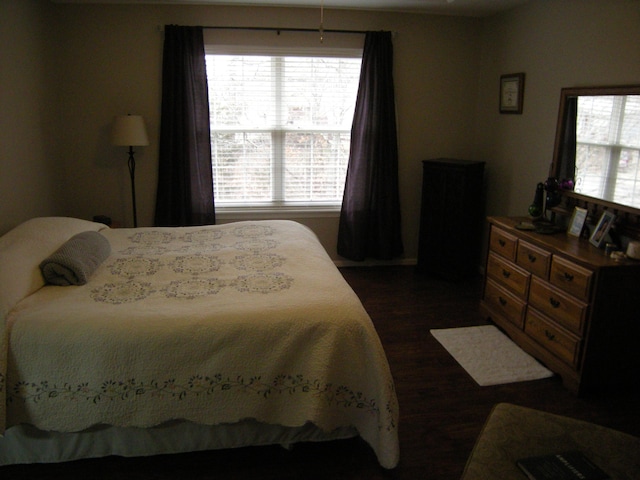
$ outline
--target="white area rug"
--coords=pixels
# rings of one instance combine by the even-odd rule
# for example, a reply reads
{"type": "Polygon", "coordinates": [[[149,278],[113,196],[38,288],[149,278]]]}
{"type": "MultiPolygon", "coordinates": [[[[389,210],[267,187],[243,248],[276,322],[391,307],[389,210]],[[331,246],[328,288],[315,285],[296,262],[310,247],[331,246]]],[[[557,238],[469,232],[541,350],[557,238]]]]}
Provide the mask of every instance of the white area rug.
{"type": "Polygon", "coordinates": [[[522,350],[508,337],[492,324],[480,326],[430,330],[432,334],[480,386],[485,386],[533,380],[551,377],[553,373],[539,363],[531,356],[522,350]]]}

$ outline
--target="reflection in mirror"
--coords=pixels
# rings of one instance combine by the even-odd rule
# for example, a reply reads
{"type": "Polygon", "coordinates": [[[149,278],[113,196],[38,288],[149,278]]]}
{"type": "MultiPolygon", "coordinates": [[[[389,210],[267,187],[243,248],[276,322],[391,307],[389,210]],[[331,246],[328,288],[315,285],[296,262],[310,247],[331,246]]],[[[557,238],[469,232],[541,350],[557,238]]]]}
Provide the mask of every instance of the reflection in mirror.
{"type": "Polygon", "coordinates": [[[603,96],[583,96],[577,98],[575,177],[575,192],[629,206],[640,207],[640,95],[605,95],[603,96]]]}
{"type": "Polygon", "coordinates": [[[573,180],[574,186],[572,197],[597,204],[599,199],[603,205],[629,207],[622,210],[637,213],[640,208],[640,86],[624,87],[572,88],[562,89],[554,156],[550,175],[562,180],[566,179],[573,180]]]}

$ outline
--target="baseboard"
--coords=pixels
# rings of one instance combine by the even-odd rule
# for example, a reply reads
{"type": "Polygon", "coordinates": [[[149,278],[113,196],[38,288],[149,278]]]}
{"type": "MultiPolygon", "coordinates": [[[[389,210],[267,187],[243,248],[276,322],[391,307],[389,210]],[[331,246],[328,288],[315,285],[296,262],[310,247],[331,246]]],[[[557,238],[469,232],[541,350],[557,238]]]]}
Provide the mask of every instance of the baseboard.
{"type": "Polygon", "coordinates": [[[338,268],[347,267],[366,267],[389,266],[413,266],[417,265],[417,258],[400,258],[402,259],[397,259],[386,261],[371,259],[367,259],[360,262],[343,259],[333,259],[334,263],[338,268]]]}

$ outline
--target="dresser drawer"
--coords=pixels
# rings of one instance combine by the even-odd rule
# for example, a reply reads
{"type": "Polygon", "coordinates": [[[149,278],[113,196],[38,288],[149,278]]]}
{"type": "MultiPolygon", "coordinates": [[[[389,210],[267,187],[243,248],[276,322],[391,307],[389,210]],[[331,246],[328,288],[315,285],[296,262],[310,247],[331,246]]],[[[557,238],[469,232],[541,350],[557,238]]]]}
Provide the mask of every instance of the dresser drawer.
{"type": "Polygon", "coordinates": [[[577,367],[580,353],[581,339],[562,329],[531,308],[529,308],[526,315],[524,331],[537,342],[563,361],[573,367],[577,367]]]}
{"type": "Polygon", "coordinates": [[[530,277],[529,273],[519,268],[514,264],[507,261],[498,255],[490,253],[488,257],[487,266],[487,275],[513,292],[524,299],[526,299],[528,293],[530,277]]]}
{"type": "Polygon", "coordinates": [[[529,294],[529,303],[536,308],[564,327],[578,335],[582,336],[587,313],[588,305],[574,298],[567,295],[558,289],[534,277],[532,279],[529,294]]]}
{"type": "Polygon", "coordinates": [[[533,274],[545,279],[548,278],[552,255],[549,251],[544,250],[524,241],[519,241],[517,247],[517,258],[516,263],[520,266],[533,274]]]}
{"type": "Polygon", "coordinates": [[[560,257],[554,256],[551,264],[550,283],[579,298],[586,301],[588,300],[592,281],[593,272],[560,257]]]}
{"type": "Polygon", "coordinates": [[[487,279],[484,296],[484,302],[503,317],[509,320],[521,329],[523,328],[526,309],[526,302],[512,294],[490,279],[487,279]]]}
{"type": "Polygon", "coordinates": [[[514,236],[494,226],[491,228],[490,241],[490,245],[489,243],[490,250],[498,253],[504,257],[514,262],[515,262],[516,256],[517,237],[514,236]]]}

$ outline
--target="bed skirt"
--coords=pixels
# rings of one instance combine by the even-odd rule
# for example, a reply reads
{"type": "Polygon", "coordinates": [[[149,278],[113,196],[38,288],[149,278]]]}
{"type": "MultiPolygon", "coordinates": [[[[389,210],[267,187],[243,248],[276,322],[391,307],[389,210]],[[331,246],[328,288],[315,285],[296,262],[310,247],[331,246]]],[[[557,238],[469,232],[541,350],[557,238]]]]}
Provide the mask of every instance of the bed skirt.
{"type": "Polygon", "coordinates": [[[43,463],[55,463],[114,455],[128,457],[134,457],[264,445],[279,445],[288,448],[297,442],[324,441],[351,438],[357,436],[358,432],[352,427],[339,428],[331,432],[325,432],[309,423],[300,427],[286,427],[278,425],[268,425],[252,420],[246,420],[240,423],[211,426],[202,425],[184,421],[171,422],[154,428],[146,428],[100,426],[78,433],[63,433],[43,431],[28,425],[15,426],[8,429],[0,440],[0,465],[43,463]]]}

